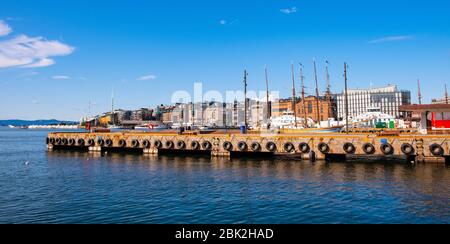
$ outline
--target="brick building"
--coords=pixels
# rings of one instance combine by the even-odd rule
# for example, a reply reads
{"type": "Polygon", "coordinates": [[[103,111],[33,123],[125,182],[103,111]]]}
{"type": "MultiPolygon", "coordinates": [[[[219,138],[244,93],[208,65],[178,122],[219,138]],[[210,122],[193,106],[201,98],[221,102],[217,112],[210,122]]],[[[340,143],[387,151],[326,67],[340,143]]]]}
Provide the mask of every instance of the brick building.
{"type": "MultiPolygon", "coordinates": [[[[331,118],[336,118],[336,107],[333,99],[327,99],[324,97],[319,97],[319,120],[317,117],[317,100],[315,96],[306,96],[304,102],[299,98],[296,99],[296,111],[297,117],[302,118],[306,112],[307,117],[312,119],[317,122],[318,120],[323,121],[327,120],[331,118]]],[[[276,117],[282,115],[284,112],[293,111],[292,106],[292,99],[281,99],[273,104],[272,111],[272,115],[276,117]]]]}

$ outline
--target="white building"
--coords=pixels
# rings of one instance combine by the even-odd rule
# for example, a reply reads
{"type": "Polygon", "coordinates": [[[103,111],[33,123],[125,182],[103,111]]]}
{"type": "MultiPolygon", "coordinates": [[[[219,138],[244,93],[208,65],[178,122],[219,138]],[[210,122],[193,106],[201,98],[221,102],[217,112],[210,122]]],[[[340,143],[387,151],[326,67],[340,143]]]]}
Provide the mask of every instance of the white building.
{"type": "MultiPolygon", "coordinates": [[[[209,102],[197,103],[193,105],[192,103],[186,104],[176,104],[174,109],[171,114],[171,120],[174,126],[189,126],[193,125],[200,126],[240,126],[245,124],[245,119],[244,102],[235,101],[234,103],[209,102]]],[[[267,123],[266,112],[267,114],[267,103],[248,99],[247,120],[249,126],[257,127],[264,123],[267,123]]]]}
{"type": "MultiPolygon", "coordinates": [[[[369,108],[379,108],[381,113],[387,114],[397,118],[404,116],[404,114],[399,111],[399,106],[411,104],[411,95],[410,91],[400,90],[399,91],[395,85],[386,86],[386,87],[366,89],[348,89],[348,105],[349,117],[356,117],[362,114],[367,113],[369,108]]],[[[338,118],[342,120],[346,118],[345,103],[345,91],[341,94],[337,95],[338,118]]]]}
{"type": "Polygon", "coordinates": [[[224,124],[224,110],[223,103],[212,103],[204,110],[203,121],[204,125],[209,126],[223,126],[224,124]]]}

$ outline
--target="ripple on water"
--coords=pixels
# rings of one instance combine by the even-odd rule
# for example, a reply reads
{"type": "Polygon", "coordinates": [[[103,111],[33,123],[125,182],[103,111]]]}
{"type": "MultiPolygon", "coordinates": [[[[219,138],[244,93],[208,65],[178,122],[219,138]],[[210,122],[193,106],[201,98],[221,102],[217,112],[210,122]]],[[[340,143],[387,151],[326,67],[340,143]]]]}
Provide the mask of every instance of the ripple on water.
{"type": "Polygon", "coordinates": [[[450,168],[437,165],[410,165],[402,163],[310,163],[287,159],[255,159],[211,160],[205,157],[185,157],[163,156],[152,158],[136,155],[110,154],[97,158],[81,152],[46,152],[44,141],[47,131],[8,131],[0,128],[0,223],[7,223],[450,223],[450,168]]]}

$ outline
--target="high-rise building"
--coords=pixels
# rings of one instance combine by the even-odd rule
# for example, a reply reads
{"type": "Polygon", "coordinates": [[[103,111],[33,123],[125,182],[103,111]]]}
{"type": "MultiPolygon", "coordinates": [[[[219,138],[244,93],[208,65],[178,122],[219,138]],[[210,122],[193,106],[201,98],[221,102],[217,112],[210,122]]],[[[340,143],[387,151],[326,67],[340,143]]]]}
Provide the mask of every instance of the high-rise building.
{"type": "MultiPolygon", "coordinates": [[[[362,114],[367,113],[369,108],[379,108],[382,113],[388,114],[398,118],[405,116],[404,112],[399,112],[399,106],[411,104],[411,92],[404,90],[398,90],[397,86],[393,85],[379,88],[363,89],[348,89],[348,109],[349,117],[355,117],[362,114]]],[[[338,119],[345,119],[346,115],[345,98],[344,92],[341,94],[337,95],[337,105],[338,111],[337,113],[338,119]]]]}

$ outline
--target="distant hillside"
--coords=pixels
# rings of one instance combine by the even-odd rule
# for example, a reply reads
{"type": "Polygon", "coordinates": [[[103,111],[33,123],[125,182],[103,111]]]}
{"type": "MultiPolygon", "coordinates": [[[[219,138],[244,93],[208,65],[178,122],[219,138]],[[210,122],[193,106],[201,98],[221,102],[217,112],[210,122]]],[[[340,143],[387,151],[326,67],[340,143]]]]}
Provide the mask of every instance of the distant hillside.
{"type": "Polygon", "coordinates": [[[55,119],[49,120],[32,120],[34,121],[28,120],[18,120],[12,119],[14,120],[0,120],[0,126],[9,126],[7,125],[20,126],[39,125],[48,125],[65,124],[70,125],[74,124],[78,124],[78,122],[71,121],[67,121],[53,120],[55,119]]]}

